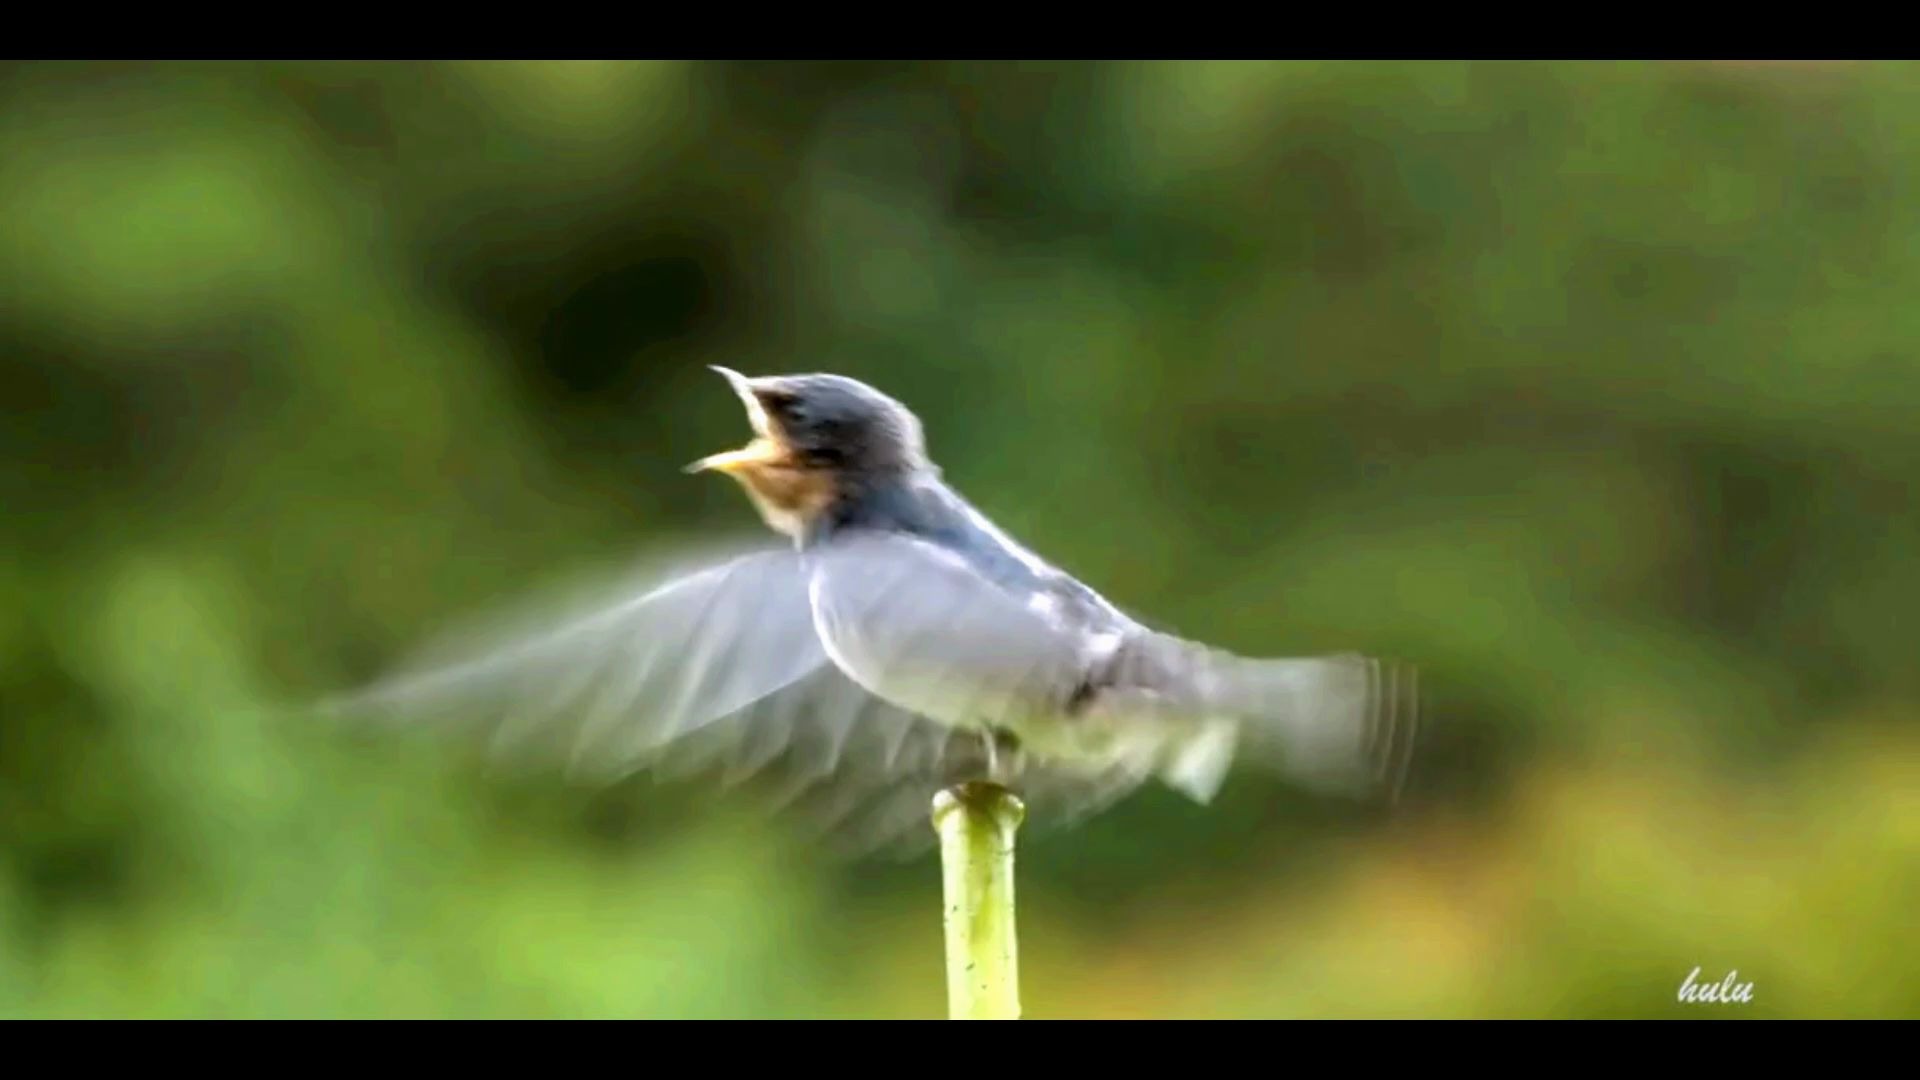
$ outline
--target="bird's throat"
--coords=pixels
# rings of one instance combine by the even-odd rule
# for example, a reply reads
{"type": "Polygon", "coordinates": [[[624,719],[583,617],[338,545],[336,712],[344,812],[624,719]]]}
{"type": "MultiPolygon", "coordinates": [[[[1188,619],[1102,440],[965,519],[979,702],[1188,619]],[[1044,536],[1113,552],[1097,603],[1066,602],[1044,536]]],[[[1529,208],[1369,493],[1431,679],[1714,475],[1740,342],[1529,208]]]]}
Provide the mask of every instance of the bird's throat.
{"type": "Polygon", "coordinates": [[[829,509],[838,495],[832,475],[822,470],[806,468],[787,461],[753,462],[731,470],[730,474],[739,482],[765,523],[774,530],[794,538],[800,538],[814,520],[829,509]]]}

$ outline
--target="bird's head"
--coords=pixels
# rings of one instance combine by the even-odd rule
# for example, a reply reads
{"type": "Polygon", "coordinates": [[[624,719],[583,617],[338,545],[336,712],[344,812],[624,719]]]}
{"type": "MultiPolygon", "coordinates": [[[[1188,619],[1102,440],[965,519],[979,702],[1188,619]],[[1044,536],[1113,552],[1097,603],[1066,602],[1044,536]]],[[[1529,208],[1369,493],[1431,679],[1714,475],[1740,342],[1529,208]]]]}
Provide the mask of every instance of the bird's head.
{"type": "Polygon", "coordinates": [[[689,465],[689,472],[718,471],[740,481],[772,528],[792,534],[843,492],[864,481],[926,466],[920,421],[904,405],[859,381],[829,373],[750,377],[716,365],[713,370],[727,379],[744,407],[755,437],[742,448],[711,455],[689,465]]]}

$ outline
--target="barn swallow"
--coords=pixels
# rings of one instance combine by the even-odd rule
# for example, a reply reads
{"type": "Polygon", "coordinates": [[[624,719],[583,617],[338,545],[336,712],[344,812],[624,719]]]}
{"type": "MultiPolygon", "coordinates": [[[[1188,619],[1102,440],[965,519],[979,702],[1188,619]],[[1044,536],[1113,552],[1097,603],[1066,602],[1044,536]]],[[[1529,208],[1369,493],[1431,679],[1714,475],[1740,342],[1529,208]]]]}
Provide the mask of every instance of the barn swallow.
{"type": "Polygon", "coordinates": [[[962,780],[988,779],[1020,794],[1031,821],[1058,826],[1081,820],[1154,780],[1202,804],[1211,803],[1236,759],[1259,761],[1310,790],[1368,797],[1398,795],[1419,721],[1416,670],[1362,654],[1252,659],[1150,627],[1007,535],[958,492],[929,457],[920,419],[901,402],[855,379],[823,373],[750,377],[716,365],[743,407],[753,436],[744,446],[696,460],[686,470],[732,478],[778,542],[765,542],[654,573],[616,602],[480,650],[473,658],[381,684],[355,704],[443,709],[462,724],[490,721],[495,748],[557,747],[577,774],[609,781],[643,769],[715,772],[730,782],[771,775],[782,805],[804,806],[825,835],[853,853],[918,850],[931,838],[927,808],[939,789],[962,780]]]}

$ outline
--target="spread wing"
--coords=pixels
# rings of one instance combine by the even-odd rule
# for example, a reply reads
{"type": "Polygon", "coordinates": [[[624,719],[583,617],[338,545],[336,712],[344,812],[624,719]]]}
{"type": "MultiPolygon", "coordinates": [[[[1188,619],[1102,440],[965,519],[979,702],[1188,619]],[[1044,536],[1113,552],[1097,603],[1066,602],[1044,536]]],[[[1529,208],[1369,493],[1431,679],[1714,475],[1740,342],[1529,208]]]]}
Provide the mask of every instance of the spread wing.
{"type": "Polygon", "coordinates": [[[610,779],[644,766],[661,749],[817,670],[826,660],[813,629],[803,580],[794,553],[782,550],[751,550],[708,561],[653,567],[641,583],[626,585],[618,601],[583,611],[529,610],[487,629],[450,641],[361,692],[324,704],[323,711],[347,719],[388,721],[401,730],[482,736],[499,759],[559,763],[579,778],[610,779]]]}
{"type": "MultiPolygon", "coordinates": [[[[443,645],[361,692],[321,704],[324,714],[399,731],[482,739],[497,761],[558,765],[577,780],[604,784],[645,769],[664,776],[702,775],[731,788],[746,786],[847,854],[918,852],[934,839],[928,816],[933,795],[945,784],[982,773],[985,753],[978,737],[931,720],[866,690],[835,665],[815,628],[807,562],[791,549],[778,547],[655,567],[611,604],[560,612],[543,606],[443,645]]],[[[1039,821],[1068,821],[1104,802],[1108,786],[1096,778],[1034,772],[1027,796],[1039,821]]]]}

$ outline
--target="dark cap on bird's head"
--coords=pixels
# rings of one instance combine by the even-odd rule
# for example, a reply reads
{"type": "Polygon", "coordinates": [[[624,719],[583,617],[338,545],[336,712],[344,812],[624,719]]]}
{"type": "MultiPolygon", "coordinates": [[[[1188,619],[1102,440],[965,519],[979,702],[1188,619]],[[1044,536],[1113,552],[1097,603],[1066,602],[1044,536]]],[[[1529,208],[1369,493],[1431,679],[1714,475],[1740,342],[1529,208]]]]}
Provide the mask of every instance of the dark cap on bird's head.
{"type": "Polygon", "coordinates": [[[921,422],[903,404],[868,385],[844,376],[822,373],[752,377],[715,365],[710,368],[727,379],[745,408],[755,436],[745,447],[712,455],[688,465],[688,472],[717,471],[735,477],[747,490],[772,527],[789,533],[862,477],[904,472],[927,467],[921,422]]]}

